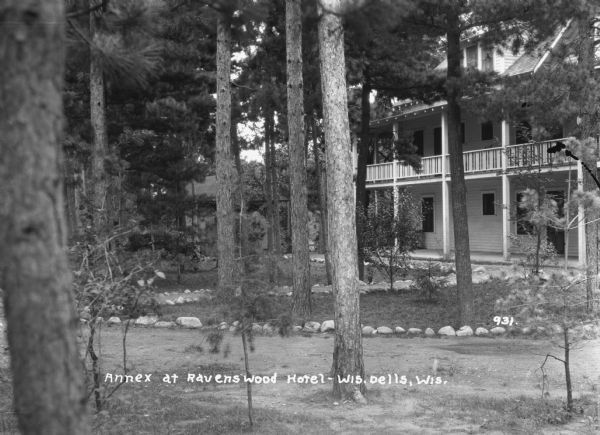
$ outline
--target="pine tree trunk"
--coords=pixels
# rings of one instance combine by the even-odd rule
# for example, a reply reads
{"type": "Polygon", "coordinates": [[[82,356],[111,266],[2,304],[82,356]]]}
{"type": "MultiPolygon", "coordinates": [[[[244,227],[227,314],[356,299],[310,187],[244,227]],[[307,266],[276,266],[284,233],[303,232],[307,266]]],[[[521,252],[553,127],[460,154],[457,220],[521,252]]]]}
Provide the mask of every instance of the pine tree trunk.
{"type": "Polygon", "coordinates": [[[277,256],[281,255],[282,246],[281,235],[280,197],[279,195],[278,172],[277,159],[275,147],[275,126],[274,113],[271,111],[271,120],[270,124],[271,132],[270,136],[271,156],[271,165],[272,173],[271,177],[272,181],[272,198],[273,202],[274,224],[273,229],[274,252],[277,256]]]}
{"type": "Polygon", "coordinates": [[[287,115],[289,134],[290,165],[291,215],[292,232],[293,292],[292,312],[298,319],[309,320],[311,308],[310,259],[309,253],[308,222],[306,159],[303,88],[302,65],[302,13],[300,0],[286,0],[286,42],[287,64],[287,115]]]}
{"type": "Polygon", "coordinates": [[[271,127],[272,117],[270,113],[265,116],[265,196],[267,208],[267,220],[268,224],[267,233],[268,257],[267,265],[268,269],[267,273],[269,285],[276,283],[277,262],[275,261],[274,238],[274,229],[276,225],[273,200],[273,182],[271,144],[271,127]]]}
{"type": "Polygon", "coordinates": [[[334,301],[335,333],[332,371],[334,397],[339,398],[346,398],[358,401],[365,401],[362,395],[366,392],[365,383],[344,383],[339,381],[348,376],[364,378],[364,370],[360,321],[359,293],[357,283],[357,260],[353,173],[347,103],[343,24],[339,14],[333,13],[339,5],[337,0],[321,1],[323,6],[318,26],[326,152],[327,168],[328,214],[328,244],[331,253],[334,301]]]}
{"type": "Polygon", "coordinates": [[[272,254],[274,246],[273,240],[274,236],[272,229],[274,225],[273,194],[272,167],[272,162],[270,140],[270,114],[265,117],[265,181],[264,191],[266,203],[266,212],[268,225],[267,238],[268,250],[269,254],[272,254]]]}
{"type": "MultiPolygon", "coordinates": [[[[586,255],[585,269],[586,269],[586,308],[590,313],[593,309],[593,297],[598,288],[598,275],[600,272],[598,261],[599,227],[600,211],[591,207],[584,211],[585,215],[585,233],[586,255]]],[[[594,52],[595,46],[593,33],[595,17],[585,19],[581,19],[578,23],[578,30],[581,41],[579,47],[581,51],[580,56],[582,67],[587,69],[592,75],[594,72],[594,52]]],[[[592,125],[589,114],[581,112],[580,117],[582,121],[581,129],[580,140],[584,140],[594,135],[597,126],[592,125]]],[[[583,191],[594,191],[598,188],[591,174],[587,170],[583,170],[583,191]]],[[[597,166],[596,162],[597,158],[592,159],[584,159],[583,161],[597,178],[598,174],[597,166]]],[[[595,156],[599,155],[597,146],[595,156]]]]}
{"type": "MultiPolygon", "coordinates": [[[[109,153],[106,121],[105,98],[105,88],[104,77],[98,55],[91,48],[90,57],[90,117],[93,135],[90,175],[91,187],[87,190],[93,194],[90,204],[93,209],[91,214],[93,221],[93,229],[96,234],[103,234],[109,229],[108,220],[109,220],[108,177],[105,171],[104,162],[109,153]]],[[[91,38],[94,42],[98,40],[97,27],[98,14],[103,12],[97,11],[90,14],[89,24],[91,38]]],[[[96,5],[96,0],[89,0],[90,8],[96,5]]]]}
{"type": "MultiPolygon", "coordinates": [[[[356,186],[356,200],[358,213],[365,213],[368,205],[367,202],[366,177],[367,169],[367,161],[369,153],[370,127],[370,96],[371,90],[369,82],[368,70],[365,70],[361,94],[361,129],[358,150],[356,186]]],[[[357,231],[358,267],[359,280],[364,280],[364,271],[365,267],[364,263],[363,240],[363,236],[362,219],[358,218],[356,223],[357,231]]]]}
{"type": "Polygon", "coordinates": [[[460,100],[462,95],[460,87],[462,54],[460,44],[459,18],[455,11],[449,10],[447,17],[448,30],[447,37],[447,58],[448,64],[447,77],[448,126],[449,142],[452,209],[455,246],[455,257],[459,311],[461,325],[467,325],[471,324],[473,313],[473,296],[467,209],[466,200],[466,185],[464,175],[463,150],[461,135],[461,115],[460,100]]]}
{"type": "Polygon", "coordinates": [[[0,130],[2,134],[2,156],[0,163],[2,198],[0,205],[0,285],[4,292],[14,395],[14,406],[21,433],[47,435],[88,434],[82,368],[75,336],[78,321],[75,313],[70,274],[65,253],[65,231],[61,159],[60,155],[63,125],[62,99],[65,53],[64,20],[64,4],[63,0],[31,1],[8,0],[0,3],[0,130]]]}
{"type": "Polygon", "coordinates": [[[320,221],[321,225],[321,229],[319,237],[320,243],[320,252],[324,254],[325,262],[327,285],[332,285],[331,265],[330,254],[328,246],[328,233],[327,224],[328,220],[327,203],[327,193],[326,174],[325,170],[326,162],[322,162],[320,158],[321,151],[319,150],[318,141],[319,134],[317,133],[317,129],[314,117],[311,117],[311,126],[313,145],[315,157],[317,180],[318,188],[319,204],[321,211],[320,221]]]}
{"type": "Polygon", "coordinates": [[[69,238],[78,235],[80,226],[79,223],[78,214],[76,184],[71,157],[65,156],[63,166],[63,173],[64,193],[67,228],[67,234],[69,238]]]}
{"type": "Polygon", "coordinates": [[[221,291],[232,290],[237,275],[235,260],[235,233],[234,229],[235,221],[233,213],[233,195],[236,181],[234,164],[231,153],[231,91],[230,82],[231,60],[231,37],[230,18],[221,12],[218,17],[217,28],[217,101],[216,124],[216,171],[217,193],[216,201],[217,211],[218,280],[218,286],[221,291]]]}

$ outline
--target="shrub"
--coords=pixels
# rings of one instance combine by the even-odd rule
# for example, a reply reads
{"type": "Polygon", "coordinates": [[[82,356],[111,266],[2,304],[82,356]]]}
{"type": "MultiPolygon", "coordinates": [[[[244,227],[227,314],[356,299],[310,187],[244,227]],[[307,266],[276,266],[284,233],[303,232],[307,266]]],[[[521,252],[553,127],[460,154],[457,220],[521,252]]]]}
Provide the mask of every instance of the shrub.
{"type": "Polygon", "coordinates": [[[390,290],[393,290],[394,278],[399,269],[406,271],[411,252],[418,247],[421,239],[421,211],[418,203],[408,191],[401,191],[397,199],[396,206],[396,213],[394,213],[394,203],[391,198],[383,197],[378,200],[377,204],[371,203],[367,209],[358,211],[359,219],[363,220],[364,235],[363,252],[364,258],[371,262],[377,269],[388,277],[390,284],[390,290]]]}

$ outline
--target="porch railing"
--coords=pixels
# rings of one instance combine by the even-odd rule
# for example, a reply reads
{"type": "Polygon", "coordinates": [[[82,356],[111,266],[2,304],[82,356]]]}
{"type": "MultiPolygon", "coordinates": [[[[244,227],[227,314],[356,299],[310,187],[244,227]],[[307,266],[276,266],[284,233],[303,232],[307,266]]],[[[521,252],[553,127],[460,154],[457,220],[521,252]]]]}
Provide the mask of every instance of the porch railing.
{"type": "Polygon", "coordinates": [[[563,153],[548,154],[547,150],[557,142],[555,141],[549,141],[512,145],[507,146],[507,165],[509,169],[513,169],[517,168],[522,169],[534,168],[542,166],[567,165],[573,161],[563,153]]]}
{"type": "MultiPolygon", "coordinates": [[[[562,166],[568,165],[572,161],[562,153],[548,154],[547,149],[555,144],[556,140],[550,141],[513,145],[507,146],[505,152],[502,147],[498,147],[464,152],[463,157],[465,173],[471,174],[502,170],[503,157],[506,151],[507,169],[512,170],[520,169],[531,170],[541,167],[562,166]]],[[[425,157],[421,159],[421,169],[417,170],[401,161],[381,163],[367,166],[367,182],[392,181],[396,176],[396,179],[404,179],[434,177],[442,174],[442,155],[425,157]]],[[[449,156],[445,156],[448,175],[450,166],[449,156]]]]}

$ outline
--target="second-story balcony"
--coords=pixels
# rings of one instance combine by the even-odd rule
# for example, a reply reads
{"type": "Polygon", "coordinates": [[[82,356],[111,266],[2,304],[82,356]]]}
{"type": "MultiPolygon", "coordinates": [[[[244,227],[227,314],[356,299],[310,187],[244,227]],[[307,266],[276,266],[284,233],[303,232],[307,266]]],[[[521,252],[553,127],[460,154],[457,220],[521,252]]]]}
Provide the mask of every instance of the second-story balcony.
{"type": "MultiPolygon", "coordinates": [[[[558,140],[512,145],[468,151],[463,153],[464,170],[467,177],[474,174],[497,173],[503,171],[504,157],[506,157],[506,169],[508,173],[523,172],[533,172],[541,169],[548,170],[552,168],[561,169],[576,168],[575,162],[563,154],[548,154],[547,149],[562,139],[558,140]]],[[[446,175],[450,176],[450,160],[448,155],[444,156],[438,155],[421,158],[421,169],[417,170],[402,161],[397,161],[367,165],[367,184],[372,184],[430,178],[434,179],[443,175],[442,159],[446,158],[446,175]]]]}

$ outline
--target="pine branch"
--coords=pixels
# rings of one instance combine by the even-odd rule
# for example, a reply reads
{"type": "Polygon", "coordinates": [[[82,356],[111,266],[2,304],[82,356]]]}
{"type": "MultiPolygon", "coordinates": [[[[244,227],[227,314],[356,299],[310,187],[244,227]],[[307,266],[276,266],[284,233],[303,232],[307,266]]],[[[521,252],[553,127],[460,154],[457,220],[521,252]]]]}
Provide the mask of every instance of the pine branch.
{"type": "Polygon", "coordinates": [[[110,0],[103,0],[98,4],[85,10],[80,10],[76,11],[66,14],[66,19],[71,19],[86,15],[88,15],[96,11],[101,9],[105,9],[108,4],[110,0]]]}

